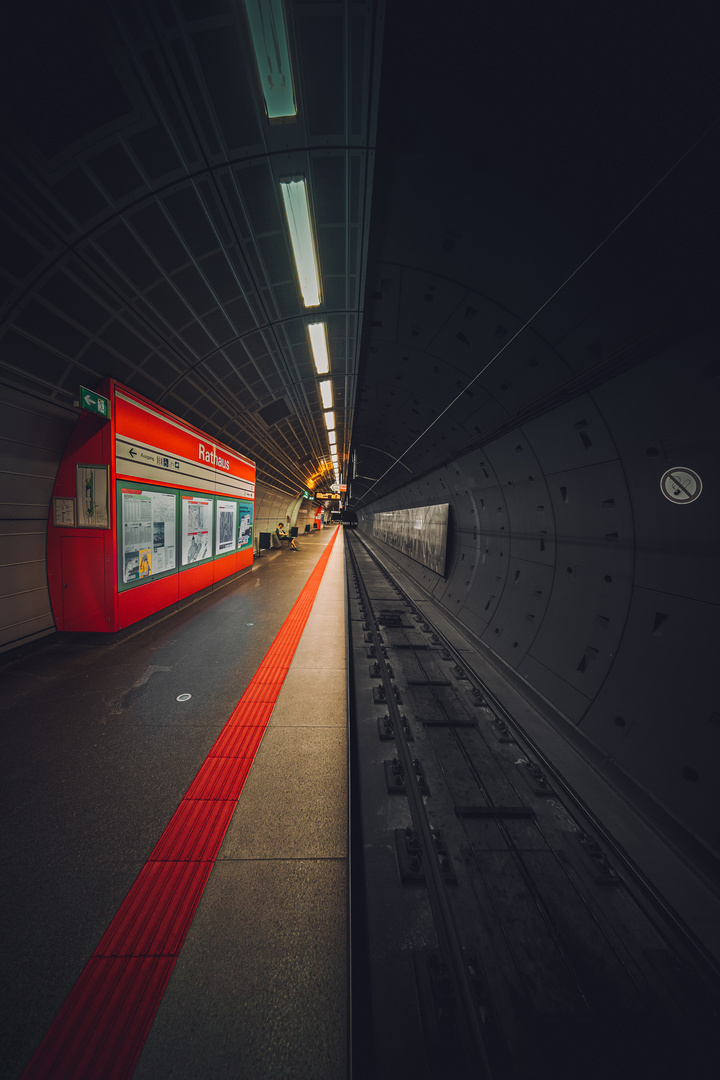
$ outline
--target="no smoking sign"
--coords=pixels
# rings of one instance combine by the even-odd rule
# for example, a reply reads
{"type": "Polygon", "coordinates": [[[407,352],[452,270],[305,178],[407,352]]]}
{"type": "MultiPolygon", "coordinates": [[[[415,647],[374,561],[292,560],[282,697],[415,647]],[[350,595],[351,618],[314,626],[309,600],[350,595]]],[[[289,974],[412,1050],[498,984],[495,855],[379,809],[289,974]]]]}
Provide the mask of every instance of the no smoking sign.
{"type": "Polygon", "coordinates": [[[673,503],[683,505],[695,501],[700,495],[702,491],[702,481],[698,474],[693,470],[686,467],[674,467],[666,471],[661,478],[660,486],[664,496],[673,503]]]}

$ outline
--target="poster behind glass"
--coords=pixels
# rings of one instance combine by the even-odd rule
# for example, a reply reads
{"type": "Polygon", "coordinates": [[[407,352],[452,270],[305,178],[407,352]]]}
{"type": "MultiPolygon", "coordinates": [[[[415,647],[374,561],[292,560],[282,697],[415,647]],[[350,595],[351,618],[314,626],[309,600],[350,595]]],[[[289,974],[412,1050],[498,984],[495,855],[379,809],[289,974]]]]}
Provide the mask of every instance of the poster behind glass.
{"type": "Polygon", "coordinates": [[[236,550],[236,544],[235,524],[237,511],[237,505],[235,501],[218,499],[216,503],[216,555],[223,555],[236,550]]]}
{"type": "Polygon", "coordinates": [[[122,489],[121,494],[121,559],[123,580],[125,584],[143,580],[176,568],[176,494],[146,490],[122,489]]]}
{"type": "Polygon", "coordinates": [[[252,546],[253,538],[253,516],[254,502],[241,501],[237,503],[238,509],[237,532],[238,530],[237,546],[239,550],[252,546]]]}
{"type": "Polygon", "coordinates": [[[105,529],[109,527],[108,492],[108,467],[104,465],[76,465],[76,510],[77,516],[76,525],[80,527],[101,528],[105,529]]]}
{"type": "Polygon", "coordinates": [[[213,553],[212,545],[213,533],[213,498],[199,496],[182,496],[182,521],[181,525],[182,565],[191,565],[212,557],[213,553]]]}
{"type": "Polygon", "coordinates": [[[76,500],[72,498],[53,497],[53,521],[55,526],[75,526],[76,522],[75,512],[76,500]]]}

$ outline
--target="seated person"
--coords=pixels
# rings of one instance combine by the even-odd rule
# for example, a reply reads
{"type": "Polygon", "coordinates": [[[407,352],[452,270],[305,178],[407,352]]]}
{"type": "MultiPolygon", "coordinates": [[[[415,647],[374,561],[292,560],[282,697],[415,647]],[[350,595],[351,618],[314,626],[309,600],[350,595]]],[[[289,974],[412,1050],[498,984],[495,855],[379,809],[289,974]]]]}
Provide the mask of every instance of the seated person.
{"type": "Polygon", "coordinates": [[[287,541],[292,550],[297,550],[293,536],[288,536],[284,529],[282,522],[279,522],[276,531],[276,535],[278,538],[281,548],[283,545],[283,541],[287,541]]]}

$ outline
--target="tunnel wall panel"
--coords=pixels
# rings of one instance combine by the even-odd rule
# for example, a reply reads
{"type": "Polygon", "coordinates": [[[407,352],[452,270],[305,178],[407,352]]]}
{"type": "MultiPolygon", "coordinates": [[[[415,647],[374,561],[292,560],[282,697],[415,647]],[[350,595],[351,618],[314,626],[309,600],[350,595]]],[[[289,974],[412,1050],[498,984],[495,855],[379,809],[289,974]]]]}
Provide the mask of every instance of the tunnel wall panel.
{"type": "MultiPolygon", "coordinates": [[[[533,644],[542,625],[551,595],[554,572],[553,568],[518,559],[510,559],[504,587],[497,601],[487,608],[487,625],[482,636],[484,641],[505,660],[516,667],[533,644]]],[[[469,599],[464,606],[461,618],[465,619],[467,611],[471,609],[469,599]]]]}
{"type": "Polygon", "coordinates": [[[717,818],[717,764],[720,759],[720,710],[717,693],[708,695],[707,677],[716,678],[717,613],[714,605],[663,592],[634,588],[626,633],[633,647],[620,653],[603,687],[583,719],[580,729],[597,744],[604,747],[649,790],[666,789],[699,833],[706,832],[714,846],[720,842],[720,825],[717,818]]]}
{"type": "Polygon", "coordinates": [[[518,673],[557,710],[569,721],[577,724],[586,713],[591,703],[591,699],[564,680],[558,674],[541,663],[528,653],[521,661],[517,669],[518,673]]]}
{"type": "Polygon", "coordinates": [[[0,566],[2,570],[2,593],[0,597],[0,651],[53,632],[55,628],[47,583],[46,552],[47,519],[53,485],[58,466],[76,420],[76,410],[51,403],[36,395],[4,385],[0,405],[0,428],[3,438],[3,471],[0,500],[0,566]]]}
{"type": "Polygon", "coordinates": [[[595,696],[612,663],[624,630],[633,572],[633,525],[626,485],[619,462],[608,462],[549,476],[547,482],[551,493],[557,530],[562,539],[557,543],[556,570],[551,600],[537,639],[531,650],[534,658],[590,699],[595,696]]]}
{"type": "Polygon", "coordinates": [[[720,466],[718,414],[718,387],[720,383],[716,342],[709,339],[695,338],[618,377],[593,393],[612,427],[613,435],[621,455],[632,501],[636,536],[635,584],[650,589],[664,590],[720,605],[720,560],[718,554],[720,516],[716,494],[720,489],[720,466]],[[659,480],[666,468],[686,465],[700,474],[705,491],[697,501],[685,506],[674,505],[661,494],[659,480]]]}
{"type": "Polygon", "coordinates": [[[552,422],[548,422],[548,414],[522,425],[524,437],[528,440],[545,475],[580,466],[592,465],[618,458],[617,449],[606,422],[590,395],[584,394],[552,410],[552,422]]]}

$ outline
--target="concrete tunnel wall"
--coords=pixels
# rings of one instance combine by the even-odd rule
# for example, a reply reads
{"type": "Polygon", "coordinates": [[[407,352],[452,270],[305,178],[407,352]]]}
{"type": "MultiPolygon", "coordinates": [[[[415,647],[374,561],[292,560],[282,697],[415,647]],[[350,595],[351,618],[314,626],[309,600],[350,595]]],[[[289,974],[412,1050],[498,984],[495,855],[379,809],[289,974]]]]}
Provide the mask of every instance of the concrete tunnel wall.
{"type": "Polygon", "coordinates": [[[660,479],[665,469],[689,457],[702,477],[715,491],[719,468],[711,433],[715,423],[708,403],[706,425],[696,411],[709,380],[717,376],[711,343],[697,339],[642,364],[358,511],[360,531],[372,532],[372,513],[448,501],[450,508],[447,566],[444,579],[393,548],[392,557],[450,613],[482,641],[499,667],[508,665],[586,739],[605,772],[619,770],[706,846],[717,851],[720,839],[716,809],[720,767],[720,714],[712,640],[716,640],[720,583],[712,538],[717,518],[717,502],[710,490],[690,505],[673,505],[661,492],[660,479]],[[660,439],[672,417],[672,430],[684,433],[672,447],[660,439]]]}

